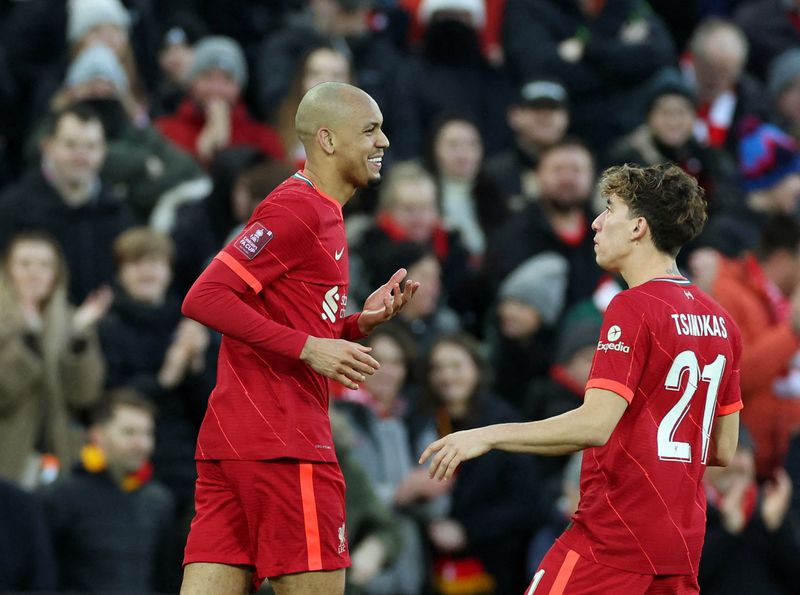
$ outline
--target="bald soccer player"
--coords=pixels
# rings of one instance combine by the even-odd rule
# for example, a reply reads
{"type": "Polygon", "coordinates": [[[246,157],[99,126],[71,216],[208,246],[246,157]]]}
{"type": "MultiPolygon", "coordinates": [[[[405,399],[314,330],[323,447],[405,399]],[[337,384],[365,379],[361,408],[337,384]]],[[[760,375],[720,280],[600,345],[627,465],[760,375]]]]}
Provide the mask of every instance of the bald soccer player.
{"type": "Polygon", "coordinates": [[[295,127],[307,153],[306,167],[282,183],[257,207],[243,232],[219,253],[189,291],[182,307],[185,315],[223,333],[216,384],[197,441],[196,509],[185,551],[182,595],[238,594],[257,589],[266,577],[277,595],[343,594],[345,568],[350,565],[345,522],[344,481],[335,456],[328,414],[328,379],[354,389],[380,365],[369,354],[370,349],[353,342],[396,314],[411,298],[420,284],[407,280],[401,289],[406,270],[399,270],[367,299],[362,312],[345,317],[348,288],[348,253],[341,209],[358,188],[380,183],[382,158],[390,143],[382,130],[383,116],[374,99],[354,86],[328,82],[312,88],[300,101],[295,127]]]}

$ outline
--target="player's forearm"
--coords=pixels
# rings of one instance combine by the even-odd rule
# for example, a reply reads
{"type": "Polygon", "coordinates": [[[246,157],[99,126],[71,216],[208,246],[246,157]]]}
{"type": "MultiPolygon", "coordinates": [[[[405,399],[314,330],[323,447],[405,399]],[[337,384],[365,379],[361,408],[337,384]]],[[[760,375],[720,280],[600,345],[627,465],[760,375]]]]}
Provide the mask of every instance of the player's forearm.
{"type": "Polygon", "coordinates": [[[270,320],[243,301],[231,285],[236,279],[227,279],[223,263],[212,263],[192,287],[185,298],[182,310],[184,315],[229,337],[242,342],[258,350],[294,358],[298,358],[308,337],[306,333],[285,326],[270,320]]]}
{"type": "Polygon", "coordinates": [[[489,434],[489,441],[493,448],[513,452],[546,455],[560,455],[569,454],[587,448],[602,445],[607,439],[585,415],[578,414],[579,410],[573,410],[558,416],[534,422],[501,424],[493,426],[489,434]]]}

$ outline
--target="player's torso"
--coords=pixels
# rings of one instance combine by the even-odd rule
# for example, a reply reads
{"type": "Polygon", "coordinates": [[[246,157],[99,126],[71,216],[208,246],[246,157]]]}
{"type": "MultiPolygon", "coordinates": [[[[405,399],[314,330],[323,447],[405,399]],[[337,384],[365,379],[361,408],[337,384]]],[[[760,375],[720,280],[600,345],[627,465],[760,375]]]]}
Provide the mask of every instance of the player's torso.
{"type": "Polygon", "coordinates": [[[725,390],[733,363],[733,352],[729,338],[734,324],[720,307],[692,284],[670,280],[650,282],[629,292],[635,311],[645,321],[634,333],[649,333],[649,342],[633,335],[626,320],[608,326],[598,344],[598,358],[607,350],[627,354],[639,349],[636,355],[644,363],[631,403],[605,446],[585,451],[581,482],[582,500],[577,520],[612,551],[628,553],[616,556],[622,563],[642,572],[687,573],[696,565],[705,529],[705,501],[700,483],[709,451],[711,433],[720,392],[725,390]]]}

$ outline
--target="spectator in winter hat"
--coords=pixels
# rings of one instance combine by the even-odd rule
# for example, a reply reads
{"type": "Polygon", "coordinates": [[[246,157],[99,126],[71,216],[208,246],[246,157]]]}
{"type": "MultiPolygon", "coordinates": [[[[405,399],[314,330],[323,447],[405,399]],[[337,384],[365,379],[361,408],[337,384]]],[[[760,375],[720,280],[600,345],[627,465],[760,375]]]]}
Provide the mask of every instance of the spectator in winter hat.
{"type": "Polygon", "coordinates": [[[772,63],[767,80],[767,88],[775,110],[777,123],[785,130],[792,134],[796,140],[800,137],[800,48],[793,48],[779,55],[772,63]]]}
{"type": "Polygon", "coordinates": [[[738,205],[733,205],[713,217],[700,239],[726,237],[726,252],[735,256],[755,247],[763,227],[770,215],[777,214],[793,215],[796,211],[800,197],[800,151],[794,138],[772,124],[762,123],[754,119],[748,119],[743,123],[741,140],[738,145],[738,165],[741,185],[746,194],[744,200],[738,205]],[[726,229],[737,229],[736,239],[725,233],[726,229]]]}
{"type": "Polygon", "coordinates": [[[568,280],[568,263],[564,257],[554,252],[543,252],[526,260],[507,277],[500,286],[498,293],[497,318],[497,336],[492,338],[491,359],[495,369],[494,389],[515,405],[521,407],[526,387],[532,379],[546,375],[552,360],[554,340],[554,328],[563,308],[568,280]]]}
{"type": "Polygon", "coordinates": [[[229,37],[219,36],[209,36],[200,40],[194,47],[194,59],[188,75],[189,83],[189,93],[173,114],[158,119],[156,123],[162,133],[176,144],[196,157],[204,164],[208,164],[219,150],[232,146],[249,145],[274,158],[283,158],[284,153],[278,134],[271,128],[255,121],[249,114],[241,98],[247,84],[248,70],[244,54],[238,43],[229,37]]]}

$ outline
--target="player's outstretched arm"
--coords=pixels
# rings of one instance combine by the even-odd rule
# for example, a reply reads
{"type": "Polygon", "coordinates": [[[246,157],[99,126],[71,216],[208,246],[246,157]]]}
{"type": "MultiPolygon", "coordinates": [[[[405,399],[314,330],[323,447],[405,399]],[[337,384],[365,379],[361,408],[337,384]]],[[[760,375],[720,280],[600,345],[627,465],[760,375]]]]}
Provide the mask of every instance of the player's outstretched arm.
{"type": "Polygon", "coordinates": [[[429,475],[437,479],[450,479],[463,461],[478,457],[492,449],[544,455],[559,455],[568,454],[586,448],[605,444],[627,408],[627,401],[615,393],[601,389],[589,389],[586,393],[583,406],[555,417],[535,422],[500,424],[453,433],[430,444],[420,457],[420,465],[430,459],[429,475]]]}
{"type": "Polygon", "coordinates": [[[727,415],[719,416],[716,418],[712,432],[712,437],[707,465],[712,466],[727,466],[731,461],[736,451],[738,445],[739,425],[739,411],[727,415]]]}
{"type": "Polygon", "coordinates": [[[360,332],[365,335],[371,333],[374,328],[396,316],[413,297],[420,284],[407,279],[402,289],[400,284],[407,274],[407,270],[402,268],[393,274],[389,281],[373,292],[365,301],[362,311],[358,317],[357,322],[360,332]]]}
{"type": "Polygon", "coordinates": [[[379,366],[378,362],[368,354],[373,348],[340,339],[331,339],[309,336],[300,355],[300,359],[317,372],[352,389],[358,389],[358,383],[365,381],[367,375],[372,375],[379,366]]]}

